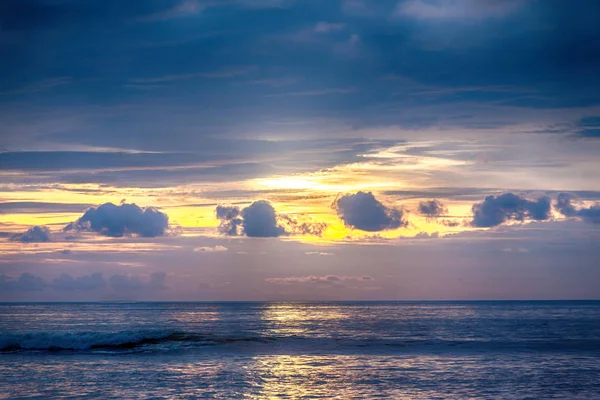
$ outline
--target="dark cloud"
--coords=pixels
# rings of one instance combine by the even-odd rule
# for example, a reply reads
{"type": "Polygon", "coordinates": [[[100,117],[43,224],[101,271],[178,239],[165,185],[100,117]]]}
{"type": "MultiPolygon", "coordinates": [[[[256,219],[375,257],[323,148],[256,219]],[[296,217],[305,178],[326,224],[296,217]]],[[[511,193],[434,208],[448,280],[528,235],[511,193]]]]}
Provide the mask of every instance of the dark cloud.
{"type": "Polygon", "coordinates": [[[219,231],[224,234],[229,235],[245,235],[249,237],[278,237],[287,233],[284,228],[278,224],[278,217],[276,211],[268,201],[262,200],[258,200],[245,208],[222,206],[217,206],[216,211],[216,217],[220,220],[219,231]]]}
{"type": "Polygon", "coordinates": [[[397,228],[402,226],[406,226],[407,222],[403,218],[403,211],[395,208],[387,207],[377,200],[373,194],[369,192],[358,192],[354,194],[348,194],[337,198],[334,202],[333,207],[337,212],[338,215],[347,226],[366,231],[373,232],[397,228]]]}
{"type": "Polygon", "coordinates": [[[308,235],[321,236],[327,227],[327,223],[309,221],[303,220],[304,216],[280,215],[279,218],[280,222],[284,227],[287,232],[291,234],[308,235]]]}
{"type": "Polygon", "coordinates": [[[64,273],[53,280],[51,285],[55,290],[66,291],[73,291],[77,290],[86,291],[100,289],[106,287],[106,282],[101,273],[95,273],[78,277],[72,277],[71,275],[64,273]]]}
{"type": "Polygon", "coordinates": [[[4,275],[0,275],[0,290],[5,291],[40,291],[44,289],[46,285],[43,279],[40,277],[35,276],[29,273],[23,273],[17,278],[12,278],[4,275]]]}
{"type": "Polygon", "coordinates": [[[87,210],[81,218],[65,227],[65,230],[75,230],[92,231],[106,236],[115,237],[121,237],[127,235],[138,235],[142,237],[164,236],[169,226],[168,215],[152,207],[141,208],[135,204],[122,204],[118,206],[111,203],[106,203],[97,207],[93,207],[87,210]]]}
{"type": "Polygon", "coordinates": [[[600,224],[600,205],[596,204],[586,208],[586,207],[577,208],[571,203],[576,197],[569,193],[560,193],[557,197],[555,208],[566,217],[576,217],[586,222],[594,224],[600,224]]]}
{"type": "Polygon", "coordinates": [[[235,206],[224,206],[218,205],[216,208],[216,216],[220,221],[219,228],[219,232],[226,235],[233,236],[240,235],[242,228],[242,223],[243,221],[240,215],[241,211],[239,207],[235,206]]]}
{"type": "Polygon", "coordinates": [[[111,289],[118,291],[128,291],[151,290],[162,290],[167,289],[166,282],[166,272],[156,272],[151,274],[147,280],[143,280],[137,276],[124,275],[118,274],[112,275],[109,279],[111,289]]]}
{"type": "Polygon", "coordinates": [[[472,205],[473,218],[471,225],[477,227],[492,227],[500,225],[510,220],[521,221],[528,219],[540,221],[550,219],[551,205],[550,198],[546,196],[541,197],[536,201],[529,200],[521,196],[511,193],[507,193],[497,196],[487,196],[483,202],[472,205]]]}
{"type": "Polygon", "coordinates": [[[446,207],[439,200],[435,200],[421,201],[419,204],[419,213],[429,218],[439,217],[446,213],[447,211],[446,207]]]}
{"type": "Polygon", "coordinates": [[[51,242],[51,237],[50,230],[44,226],[34,226],[23,233],[17,234],[12,235],[10,239],[13,241],[17,241],[25,243],[36,243],[51,242]]]}
{"type": "Polygon", "coordinates": [[[277,224],[277,216],[275,210],[270,203],[264,200],[260,200],[253,203],[249,206],[243,209],[241,214],[244,222],[242,223],[245,234],[250,237],[277,237],[286,233],[283,227],[277,224]]]}

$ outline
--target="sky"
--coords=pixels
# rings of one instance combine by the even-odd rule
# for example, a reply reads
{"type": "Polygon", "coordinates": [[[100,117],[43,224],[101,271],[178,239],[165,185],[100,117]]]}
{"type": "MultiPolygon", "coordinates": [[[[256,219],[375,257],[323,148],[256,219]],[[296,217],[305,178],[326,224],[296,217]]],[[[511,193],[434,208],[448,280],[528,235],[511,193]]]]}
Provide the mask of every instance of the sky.
{"type": "Polygon", "coordinates": [[[151,0],[3,0],[0,9],[0,301],[227,300],[311,301],[321,300],[600,299],[600,4],[595,0],[151,0]]]}

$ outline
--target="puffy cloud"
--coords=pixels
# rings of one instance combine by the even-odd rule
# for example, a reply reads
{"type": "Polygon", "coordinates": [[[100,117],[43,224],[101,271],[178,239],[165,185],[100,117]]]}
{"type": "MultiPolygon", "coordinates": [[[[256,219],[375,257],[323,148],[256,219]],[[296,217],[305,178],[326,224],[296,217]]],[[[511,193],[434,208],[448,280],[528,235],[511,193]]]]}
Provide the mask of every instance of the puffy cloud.
{"type": "Polygon", "coordinates": [[[419,203],[419,213],[429,218],[439,217],[446,213],[447,211],[446,207],[438,200],[433,200],[423,201],[419,203]]]}
{"type": "Polygon", "coordinates": [[[483,202],[472,205],[473,219],[470,224],[475,227],[492,227],[500,225],[510,220],[523,221],[529,219],[540,221],[547,220],[551,217],[551,202],[549,197],[545,196],[541,197],[537,201],[529,200],[521,196],[511,193],[505,193],[498,196],[488,195],[483,202]]]}
{"type": "Polygon", "coordinates": [[[101,273],[93,273],[93,274],[77,277],[73,277],[67,274],[62,274],[53,280],[51,285],[55,290],[66,291],[72,291],[77,290],[86,291],[104,288],[107,285],[101,273]]]}
{"type": "Polygon", "coordinates": [[[12,278],[4,275],[0,275],[0,290],[7,291],[40,291],[44,289],[46,285],[44,280],[40,277],[35,276],[29,273],[23,273],[17,278],[12,278]]]}
{"type": "Polygon", "coordinates": [[[135,204],[122,204],[118,206],[111,203],[106,203],[96,207],[90,208],[76,221],[66,226],[64,230],[83,230],[92,231],[106,236],[115,237],[121,237],[127,235],[138,235],[144,237],[164,236],[169,226],[168,215],[152,207],[141,208],[135,204]]]}
{"type": "Polygon", "coordinates": [[[348,194],[337,198],[334,202],[333,206],[340,218],[347,226],[366,231],[373,232],[397,228],[408,224],[403,218],[403,212],[398,209],[387,207],[377,200],[371,192],[358,192],[354,194],[348,194]]]}
{"type": "Polygon", "coordinates": [[[283,227],[279,226],[277,223],[277,216],[275,210],[269,202],[262,200],[258,200],[242,210],[243,223],[242,223],[245,234],[250,237],[277,237],[286,233],[283,227]]]}
{"type": "Polygon", "coordinates": [[[567,217],[576,217],[586,222],[594,224],[600,224],[600,205],[596,204],[589,207],[576,208],[572,203],[572,200],[576,197],[568,193],[560,193],[557,197],[555,208],[562,214],[567,217]]]}
{"type": "Polygon", "coordinates": [[[25,243],[38,243],[47,242],[51,241],[50,235],[50,231],[47,227],[43,226],[34,226],[23,233],[17,234],[12,235],[10,239],[14,241],[17,241],[25,243]]]}
{"type": "Polygon", "coordinates": [[[150,289],[153,290],[163,290],[167,288],[166,283],[166,272],[155,272],[150,275],[147,281],[143,280],[139,277],[135,276],[117,274],[113,275],[109,278],[110,287],[114,290],[119,291],[134,291],[150,289]]]}
{"type": "Polygon", "coordinates": [[[297,216],[282,215],[278,215],[272,205],[267,200],[259,200],[242,209],[232,206],[217,206],[216,211],[216,217],[220,220],[219,231],[223,234],[232,236],[243,235],[250,237],[277,237],[289,234],[300,234],[321,235],[327,225],[323,223],[315,223],[307,221],[301,221],[297,216]]]}

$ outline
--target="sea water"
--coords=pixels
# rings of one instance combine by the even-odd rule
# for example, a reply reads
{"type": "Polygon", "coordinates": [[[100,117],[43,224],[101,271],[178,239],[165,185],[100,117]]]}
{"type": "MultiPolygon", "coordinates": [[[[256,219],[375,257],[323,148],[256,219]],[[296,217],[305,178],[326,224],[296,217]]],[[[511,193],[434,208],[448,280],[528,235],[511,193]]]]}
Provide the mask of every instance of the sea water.
{"type": "Polygon", "coordinates": [[[552,302],[389,302],[241,303],[104,303],[0,304],[0,398],[184,398],[261,399],[266,398],[389,399],[600,399],[600,302],[552,302]]]}

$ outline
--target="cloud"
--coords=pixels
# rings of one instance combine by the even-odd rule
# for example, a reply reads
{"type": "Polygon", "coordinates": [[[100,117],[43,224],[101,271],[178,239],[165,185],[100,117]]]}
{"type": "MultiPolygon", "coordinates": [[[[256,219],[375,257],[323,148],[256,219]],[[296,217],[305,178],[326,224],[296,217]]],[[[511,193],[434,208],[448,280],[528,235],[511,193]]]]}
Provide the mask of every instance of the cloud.
{"type": "Polygon", "coordinates": [[[309,252],[305,252],[306,255],[326,256],[333,256],[334,254],[335,253],[324,252],[313,251],[309,252]]]}
{"type": "Polygon", "coordinates": [[[439,217],[446,213],[447,211],[446,207],[439,200],[435,200],[421,201],[419,204],[419,213],[429,218],[439,217]]]}
{"type": "Polygon", "coordinates": [[[569,193],[560,193],[557,197],[555,208],[566,217],[575,217],[592,224],[600,224],[600,205],[596,204],[589,207],[576,208],[572,203],[572,200],[576,197],[569,193]]]}
{"type": "Polygon", "coordinates": [[[73,291],[77,290],[86,291],[104,288],[106,286],[106,282],[100,272],[78,277],[73,277],[67,274],[62,274],[53,280],[51,285],[55,290],[66,291],[73,291]]]}
{"type": "Polygon", "coordinates": [[[194,252],[224,252],[228,251],[228,248],[220,245],[217,245],[213,247],[207,246],[198,247],[194,248],[194,252]]]}
{"type": "Polygon", "coordinates": [[[36,243],[51,242],[51,237],[50,230],[44,226],[34,226],[23,233],[17,234],[12,235],[10,239],[13,241],[17,241],[25,243],[36,243]]]}
{"type": "Polygon", "coordinates": [[[201,12],[205,7],[197,0],[187,0],[182,2],[171,8],[148,15],[145,16],[138,19],[139,22],[147,22],[164,21],[176,18],[180,18],[189,16],[197,14],[201,12]]]}
{"type": "Polygon", "coordinates": [[[258,200],[242,210],[243,223],[242,224],[245,234],[250,237],[277,237],[286,233],[283,227],[277,224],[277,216],[275,210],[270,203],[264,200],[258,200]]]}
{"type": "Polygon", "coordinates": [[[5,291],[40,291],[44,289],[46,285],[43,278],[35,276],[29,273],[22,273],[17,279],[9,277],[4,275],[0,275],[0,290],[5,291]]]}
{"type": "Polygon", "coordinates": [[[326,223],[303,220],[304,216],[280,215],[278,217],[279,221],[284,228],[286,232],[290,234],[307,235],[322,236],[323,232],[324,232],[328,225],[326,223]]]}
{"type": "Polygon", "coordinates": [[[438,238],[440,237],[438,232],[434,232],[430,234],[426,232],[420,232],[417,234],[412,238],[417,239],[429,239],[438,238]]]}
{"type": "Polygon", "coordinates": [[[371,192],[358,192],[355,194],[348,194],[337,198],[334,202],[333,207],[337,212],[338,215],[347,226],[366,231],[373,232],[402,227],[408,224],[403,218],[403,211],[398,209],[387,207],[377,200],[371,192]]]}
{"type": "Polygon", "coordinates": [[[153,237],[165,235],[166,231],[169,226],[168,215],[152,207],[141,208],[135,204],[122,204],[118,206],[111,203],[106,203],[97,207],[93,207],[87,210],[81,218],[74,222],[67,225],[64,230],[73,230],[92,231],[105,236],[114,237],[120,237],[128,235],[137,235],[143,237],[153,237]]]}
{"type": "Polygon", "coordinates": [[[424,20],[471,20],[506,17],[517,9],[524,2],[520,0],[413,0],[407,0],[398,3],[394,13],[398,16],[404,16],[424,20]]]}
{"type": "Polygon", "coordinates": [[[166,282],[166,272],[157,272],[151,274],[148,280],[143,280],[139,277],[135,276],[116,274],[111,276],[109,279],[111,289],[118,291],[135,291],[151,289],[152,290],[162,290],[167,289],[166,282]]]}
{"type": "Polygon", "coordinates": [[[548,220],[551,215],[551,205],[550,198],[546,196],[541,197],[536,201],[529,200],[521,196],[509,192],[498,196],[487,196],[483,202],[472,205],[473,218],[471,225],[477,227],[492,227],[500,225],[511,220],[518,221],[523,221],[526,219],[530,219],[538,221],[548,220]]]}
{"type": "Polygon", "coordinates": [[[583,119],[579,121],[579,129],[575,136],[582,138],[600,138],[600,117],[588,117],[583,119]]]}
{"type": "Polygon", "coordinates": [[[278,224],[276,211],[268,201],[262,200],[253,202],[249,207],[241,209],[239,207],[217,206],[216,211],[216,217],[220,220],[219,231],[224,234],[232,236],[241,235],[245,235],[249,237],[278,237],[287,233],[284,228],[278,224]]]}
{"type": "Polygon", "coordinates": [[[314,28],[315,32],[320,33],[328,33],[342,30],[344,27],[344,25],[340,23],[333,23],[322,21],[316,24],[314,28]]]}
{"type": "Polygon", "coordinates": [[[369,276],[349,276],[329,275],[324,276],[315,276],[293,277],[269,278],[265,279],[266,282],[282,285],[303,284],[320,284],[331,285],[338,284],[342,282],[349,281],[360,282],[371,281],[374,279],[369,276]]]}

